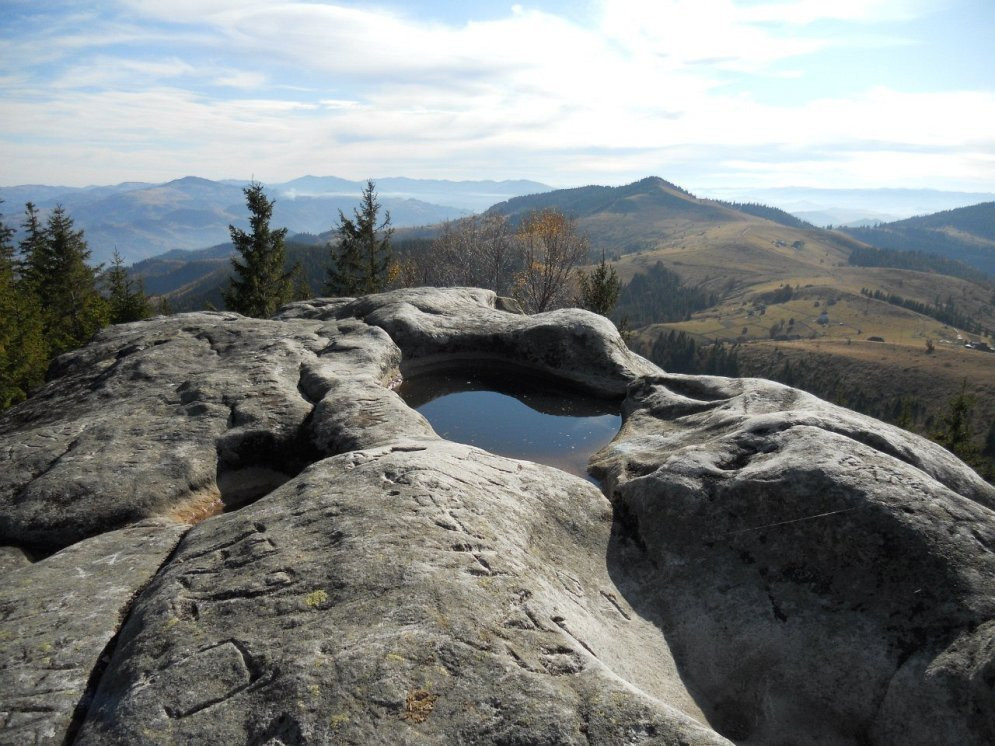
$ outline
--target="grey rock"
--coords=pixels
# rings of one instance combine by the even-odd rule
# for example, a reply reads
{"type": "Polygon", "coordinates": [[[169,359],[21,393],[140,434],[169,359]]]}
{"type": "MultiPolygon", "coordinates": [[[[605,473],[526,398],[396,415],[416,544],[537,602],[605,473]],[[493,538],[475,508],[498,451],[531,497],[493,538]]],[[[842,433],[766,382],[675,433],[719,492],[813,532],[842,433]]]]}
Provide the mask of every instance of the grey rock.
{"type": "Polygon", "coordinates": [[[153,516],[173,516],[193,521],[258,496],[288,479],[319,455],[304,431],[317,399],[338,380],[361,376],[366,388],[378,389],[377,380],[394,376],[400,352],[381,331],[356,323],[251,320],[232,314],[184,314],[106,329],[87,347],[59,358],[55,378],[37,396],[10,411],[0,422],[0,541],[50,551],[92,535],[153,516]]]}
{"type": "Polygon", "coordinates": [[[81,732],[79,743],[186,742],[210,733],[212,742],[232,742],[279,737],[283,742],[404,743],[447,742],[556,743],[727,742],[704,725],[701,713],[682,684],[660,631],[637,616],[614,589],[604,564],[612,513],[602,494],[589,483],[544,466],[497,457],[471,447],[439,441],[400,442],[323,460],[254,505],[196,526],[135,608],[81,732]]]}
{"type": "Polygon", "coordinates": [[[0,744],[44,743],[61,745],[72,733],[75,719],[87,711],[87,685],[106,663],[109,646],[135,596],[145,587],[171,553],[187,527],[169,521],[118,530],[85,540],[34,564],[6,572],[0,590],[0,744]]]}
{"type": "Polygon", "coordinates": [[[0,730],[4,742],[72,738],[81,743],[668,743],[977,744],[995,742],[995,491],[946,451],[915,436],[771,382],[669,375],[628,350],[609,321],[577,309],[530,316],[486,290],[421,288],[352,299],[319,299],[290,305],[268,322],[215,313],[181,315],[107,329],[88,347],[60,359],[44,391],[0,417],[0,543],[8,544],[0,636],[0,689],[21,707],[0,730]],[[446,442],[391,389],[401,377],[468,360],[624,399],[622,432],[591,461],[604,489],[554,469],[446,442]],[[83,641],[59,686],[45,688],[38,639],[60,628],[83,641]],[[107,557],[126,543],[145,563],[124,574],[73,557],[107,557]],[[79,566],[90,572],[88,591],[65,603],[35,599],[23,578],[65,600],[79,566]],[[25,712],[55,712],[51,733],[25,712]],[[26,559],[72,545],[33,565],[26,559]]]}
{"type": "Polygon", "coordinates": [[[367,296],[343,304],[306,301],[289,305],[276,318],[355,318],[385,330],[403,352],[403,373],[412,374],[463,359],[501,363],[520,375],[547,375],[604,396],[624,396],[626,385],[638,377],[659,372],[655,366],[629,350],[610,321],[601,316],[578,309],[563,309],[531,316],[521,314],[515,302],[500,298],[491,291],[472,288],[454,288],[441,292],[435,288],[415,288],[367,296]]]}
{"type": "Polygon", "coordinates": [[[595,457],[595,470],[604,475],[620,518],[612,554],[613,578],[639,612],[659,622],[707,718],[724,734],[740,742],[979,744],[995,742],[995,518],[995,491],[941,448],[908,433],[769,381],[664,375],[642,380],[630,388],[626,422],[618,439],[595,457]]]}
{"type": "Polygon", "coordinates": [[[24,551],[17,547],[5,546],[0,546],[0,576],[11,570],[30,565],[31,561],[24,551]]]}

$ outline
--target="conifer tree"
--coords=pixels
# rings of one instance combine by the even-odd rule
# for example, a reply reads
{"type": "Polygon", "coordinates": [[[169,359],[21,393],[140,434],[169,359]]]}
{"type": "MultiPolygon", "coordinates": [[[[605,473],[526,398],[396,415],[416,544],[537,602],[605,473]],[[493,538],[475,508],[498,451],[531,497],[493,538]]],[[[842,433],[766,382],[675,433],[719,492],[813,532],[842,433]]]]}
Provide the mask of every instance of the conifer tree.
{"type": "Polygon", "coordinates": [[[965,378],[957,395],[949,401],[949,410],[944,416],[942,422],[942,429],[934,434],[934,439],[962,460],[972,465],[976,464],[979,449],[971,442],[971,423],[975,401],[974,397],[967,392],[967,382],[965,378]]]}
{"type": "Polygon", "coordinates": [[[605,253],[602,249],[602,258],[598,266],[589,274],[582,271],[578,273],[581,293],[580,304],[583,308],[607,317],[617,303],[621,288],[621,284],[614,267],[606,262],[605,253]]]}
{"type": "Polygon", "coordinates": [[[312,298],[313,294],[304,268],[300,261],[295,263],[291,272],[293,288],[292,295],[293,300],[308,300],[312,298]]]}
{"type": "Polygon", "coordinates": [[[98,268],[91,267],[86,263],[91,254],[81,230],[75,230],[72,219],[59,204],[49,216],[44,233],[44,252],[38,251],[44,260],[37,263],[38,271],[31,269],[35,291],[44,309],[45,333],[52,355],[55,356],[85,344],[107,321],[107,305],[97,289],[98,268]]]}
{"type": "Polygon", "coordinates": [[[135,283],[129,278],[121,257],[115,249],[111,268],[105,274],[104,281],[107,287],[109,311],[109,322],[115,324],[135,321],[150,317],[153,313],[151,305],[144,291],[141,280],[135,283]]]}
{"type": "Polygon", "coordinates": [[[33,292],[17,271],[12,240],[14,230],[0,220],[0,411],[27,397],[29,390],[41,383],[47,362],[47,354],[44,341],[40,306],[33,292]]]}
{"type": "Polygon", "coordinates": [[[21,276],[29,285],[37,290],[51,274],[53,270],[52,261],[44,227],[40,218],[38,208],[31,202],[27,202],[25,206],[25,216],[22,224],[22,228],[25,234],[19,244],[21,276]]]}
{"type": "Polygon", "coordinates": [[[273,202],[266,197],[261,183],[253,182],[243,190],[250,213],[251,234],[229,225],[231,240],[240,257],[232,257],[232,263],[235,274],[223,296],[228,309],[249,316],[268,317],[291,298],[291,272],[285,271],[285,244],[286,228],[271,230],[269,224],[272,217],[273,202]]]}
{"type": "Polygon", "coordinates": [[[354,210],[354,219],[349,219],[340,210],[338,231],[339,241],[338,246],[331,246],[330,251],[332,263],[328,270],[325,292],[334,296],[351,296],[378,292],[385,289],[389,281],[392,256],[390,239],[393,232],[389,211],[385,211],[383,222],[377,222],[381,206],[376,196],[374,182],[369,180],[362,194],[360,207],[354,210]]]}

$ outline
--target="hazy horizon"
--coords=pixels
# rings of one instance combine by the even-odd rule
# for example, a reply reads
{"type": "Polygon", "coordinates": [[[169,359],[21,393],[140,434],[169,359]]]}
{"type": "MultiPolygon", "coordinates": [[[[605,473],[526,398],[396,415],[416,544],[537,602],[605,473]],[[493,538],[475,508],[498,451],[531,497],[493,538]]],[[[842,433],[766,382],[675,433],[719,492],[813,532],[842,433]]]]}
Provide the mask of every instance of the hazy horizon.
{"type": "Polygon", "coordinates": [[[42,184],[75,187],[135,181],[164,182],[192,174],[214,180],[255,178],[266,184],[310,174],[360,180],[376,174],[450,180],[534,180],[559,188],[592,184],[619,185],[655,174],[699,194],[724,189],[789,187],[930,189],[995,193],[995,52],[988,38],[995,25],[995,4],[985,0],[839,0],[831,4],[802,0],[649,0],[504,2],[307,2],[211,0],[123,0],[81,10],[75,3],[10,0],[1,11],[3,48],[0,52],[0,151],[3,185],[42,184]]]}

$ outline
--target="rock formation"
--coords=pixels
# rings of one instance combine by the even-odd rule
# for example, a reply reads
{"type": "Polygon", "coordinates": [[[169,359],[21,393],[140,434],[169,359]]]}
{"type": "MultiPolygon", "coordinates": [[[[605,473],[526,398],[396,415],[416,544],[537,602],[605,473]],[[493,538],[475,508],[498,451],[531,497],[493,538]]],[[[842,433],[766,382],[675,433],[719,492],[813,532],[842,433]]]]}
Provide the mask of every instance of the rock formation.
{"type": "Polygon", "coordinates": [[[529,316],[488,291],[415,289],[353,299],[324,299],[293,304],[269,321],[222,313],[185,314],[104,329],[87,348],[60,357],[44,390],[0,419],[0,743],[683,743],[990,743],[995,741],[995,491],[944,450],[917,437],[771,382],[669,375],[628,351],[609,321],[576,309],[529,316]],[[622,431],[591,463],[604,488],[544,465],[504,458],[443,439],[390,388],[405,374],[481,358],[516,375],[540,375],[624,402],[622,431]]]}

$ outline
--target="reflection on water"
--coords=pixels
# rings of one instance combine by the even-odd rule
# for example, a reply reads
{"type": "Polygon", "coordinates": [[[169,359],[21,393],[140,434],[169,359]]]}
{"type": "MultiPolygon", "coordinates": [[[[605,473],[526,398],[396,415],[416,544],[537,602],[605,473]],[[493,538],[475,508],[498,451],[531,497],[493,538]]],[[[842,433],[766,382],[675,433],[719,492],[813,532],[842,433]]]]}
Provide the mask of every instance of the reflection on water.
{"type": "Polygon", "coordinates": [[[586,478],[588,458],[613,438],[620,426],[619,403],[575,392],[518,371],[512,373],[477,367],[427,373],[405,381],[397,390],[407,403],[426,417],[439,435],[447,439],[476,446],[496,454],[548,464],[586,478]]]}

